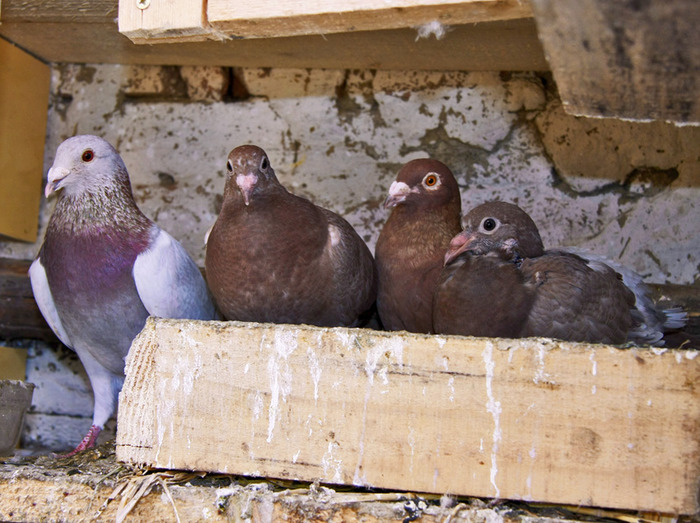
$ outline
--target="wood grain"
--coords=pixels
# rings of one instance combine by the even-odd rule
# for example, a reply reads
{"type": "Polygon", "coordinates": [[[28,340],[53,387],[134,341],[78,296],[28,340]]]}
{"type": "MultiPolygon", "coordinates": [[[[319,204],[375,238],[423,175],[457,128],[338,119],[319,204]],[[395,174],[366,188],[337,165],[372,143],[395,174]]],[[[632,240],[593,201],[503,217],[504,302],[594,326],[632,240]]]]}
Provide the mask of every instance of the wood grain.
{"type": "Polygon", "coordinates": [[[273,2],[243,2],[233,3],[226,0],[208,0],[207,19],[212,26],[225,34],[240,37],[262,37],[289,36],[402,28],[413,27],[432,22],[437,22],[448,25],[500,21],[533,17],[529,1],[502,0],[395,0],[388,2],[377,2],[373,0],[323,1],[304,1],[288,0],[273,2]]]}
{"type": "Polygon", "coordinates": [[[575,115],[598,117],[612,117],[642,120],[667,120],[685,123],[700,122],[700,33],[696,26],[700,16],[700,3],[695,0],[675,0],[671,2],[622,2],[614,0],[531,0],[542,41],[566,111],[575,115]]]}
{"type": "Polygon", "coordinates": [[[700,362],[696,352],[680,351],[622,350],[607,346],[560,343],[549,340],[497,340],[384,333],[364,330],[150,319],[129,354],[118,419],[117,458],[157,468],[190,469],[393,489],[695,514],[700,473],[700,418],[698,382],[700,362]]]}

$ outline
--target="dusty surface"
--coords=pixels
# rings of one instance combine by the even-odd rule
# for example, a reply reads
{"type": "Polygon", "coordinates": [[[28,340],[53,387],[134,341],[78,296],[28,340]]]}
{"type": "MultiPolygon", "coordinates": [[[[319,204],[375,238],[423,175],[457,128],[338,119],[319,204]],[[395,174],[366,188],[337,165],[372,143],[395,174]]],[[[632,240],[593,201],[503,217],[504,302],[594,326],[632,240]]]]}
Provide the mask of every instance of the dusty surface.
{"type": "Polygon", "coordinates": [[[210,475],[171,471],[142,471],[117,463],[114,458],[114,443],[110,442],[72,458],[62,459],[49,456],[0,459],[0,521],[176,521],[246,521],[261,522],[284,521],[296,522],[359,521],[367,523],[419,521],[429,523],[438,521],[499,523],[506,521],[541,523],[563,521],[640,521],[644,516],[649,521],[664,521],[659,516],[570,507],[540,506],[504,501],[442,496],[427,496],[411,493],[332,489],[317,484],[289,483],[224,475],[210,475]]]}

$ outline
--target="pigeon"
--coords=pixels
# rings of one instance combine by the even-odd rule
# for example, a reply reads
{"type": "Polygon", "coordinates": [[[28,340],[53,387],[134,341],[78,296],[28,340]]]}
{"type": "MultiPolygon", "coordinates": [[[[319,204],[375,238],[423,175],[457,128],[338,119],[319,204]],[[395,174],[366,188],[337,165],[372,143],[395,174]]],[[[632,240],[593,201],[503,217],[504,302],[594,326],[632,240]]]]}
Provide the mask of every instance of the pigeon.
{"type": "Polygon", "coordinates": [[[35,299],[49,326],[65,345],[76,351],[87,372],[94,394],[94,410],[91,428],[80,443],[68,456],[95,446],[98,435],[114,411],[124,379],[125,360],[133,339],[141,331],[149,315],[172,318],[215,319],[217,314],[204,280],[198,268],[181,244],[146,217],[134,202],[127,170],[117,151],[106,141],[96,136],[81,135],[67,139],[57,149],[55,160],[49,171],[45,194],[57,193],[57,201],[38,255],[28,270],[35,299]]]}
{"type": "Polygon", "coordinates": [[[209,285],[217,306],[226,319],[267,323],[307,324],[319,326],[359,326],[373,307],[376,298],[377,278],[376,267],[371,252],[350,224],[340,216],[288,191],[278,180],[268,157],[263,149],[254,145],[243,145],[231,150],[226,165],[227,173],[221,210],[209,234],[206,245],[205,267],[209,285]]]}
{"type": "Polygon", "coordinates": [[[536,224],[519,206],[504,202],[489,202],[476,207],[464,217],[464,230],[453,239],[445,256],[445,267],[435,294],[433,316],[435,331],[443,333],[508,337],[525,337],[540,336],[572,341],[615,344],[632,343],[659,343],[663,335],[658,327],[674,327],[681,322],[678,310],[658,311],[645,293],[640,277],[627,268],[627,281],[635,283],[631,287],[626,284],[623,275],[601,257],[560,250],[545,251],[536,224]],[[666,316],[666,321],[657,321],[660,315],[666,316]]]}
{"type": "Polygon", "coordinates": [[[384,328],[391,331],[403,330],[419,333],[432,333],[432,314],[434,290],[443,267],[443,260],[451,239],[461,230],[461,200],[459,187],[450,169],[443,163],[434,159],[416,159],[405,164],[400,170],[395,181],[391,185],[383,207],[393,209],[378,238],[375,253],[379,275],[379,288],[377,302],[377,309],[384,328]]]}

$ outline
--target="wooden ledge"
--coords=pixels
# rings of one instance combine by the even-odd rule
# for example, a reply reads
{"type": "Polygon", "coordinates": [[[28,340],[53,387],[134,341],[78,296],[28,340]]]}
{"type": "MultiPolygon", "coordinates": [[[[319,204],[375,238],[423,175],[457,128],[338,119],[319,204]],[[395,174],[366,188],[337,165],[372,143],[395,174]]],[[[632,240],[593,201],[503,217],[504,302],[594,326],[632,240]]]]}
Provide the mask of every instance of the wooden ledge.
{"type": "Polygon", "coordinates": [[[118,460],[152,467],[210,471],[337,484],[687,514],[697,513],[700,464],[699,358],[696,351],[615,348],[610,346],[564,343],[543,339],[513,340],[431,336],[353,329],[151,319],[134,342],[127,363],[127,378],[120,399],[117,441],[118,460]]]}

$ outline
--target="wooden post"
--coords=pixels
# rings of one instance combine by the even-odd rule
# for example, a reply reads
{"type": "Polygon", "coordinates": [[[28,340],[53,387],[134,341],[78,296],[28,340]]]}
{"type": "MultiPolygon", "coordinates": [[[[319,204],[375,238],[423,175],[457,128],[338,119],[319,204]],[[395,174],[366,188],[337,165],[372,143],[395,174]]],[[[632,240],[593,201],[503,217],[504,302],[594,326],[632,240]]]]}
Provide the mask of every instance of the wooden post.
{"type": "Polygon", "coordinates": [[[608,346],[565,343],[544,339],[509,340],[417,335],[354,329],[151,319],[133,345],[127,363],[127,377],[120,399],[117,441],[117,459],[158,468],[187,469],[417,491],[691,514],[698,511],[697,491],[700,474],[700,359],[695,351],[619,349],[608,346]]]}
{"type": "Polygon", "coordinates": [[[0,193],[0,234],[14,239],[32,242],[37,240],[39,207],[41,196],[44,150],[49,99],[50,67],[4,40],[0,39],[0,116],[0,170],[2,182],[0,193]]]}

